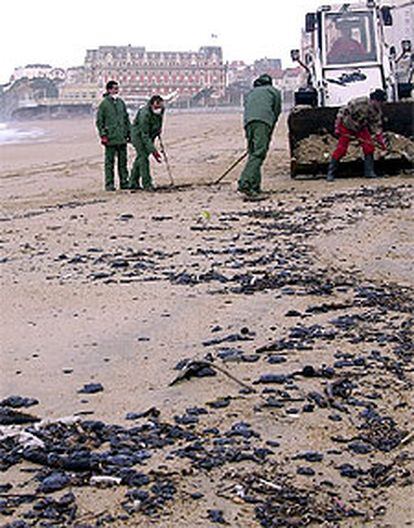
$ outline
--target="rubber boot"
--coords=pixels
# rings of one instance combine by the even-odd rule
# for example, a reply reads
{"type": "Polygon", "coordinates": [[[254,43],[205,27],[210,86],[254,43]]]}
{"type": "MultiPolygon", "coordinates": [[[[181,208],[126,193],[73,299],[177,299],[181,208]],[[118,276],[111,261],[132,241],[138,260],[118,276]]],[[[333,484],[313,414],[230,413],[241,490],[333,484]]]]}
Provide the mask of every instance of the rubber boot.
{"type": "Polygon", "coordinates": [[[368,178],[375,178],[378,176],[377,175],[374,170],[374,158],[372,154],[371,154],[364,156],[364,176],[368,178]]]}
{"type": "Polygon", "coordinates": [[[123,179],[120,183],[120,189],[123,190],[128,190],[130,189],[129,180],[127,179],[128,180],[123,179]]]}
{"type": "Polygon", "coordinates": [[[336,176],[338,167],[339,165],[339,161],[334,158],[331,158],[331,162],[330,160],[327,176],[327,178],[326,178],[328,182],[333,182],[336,176]]]}

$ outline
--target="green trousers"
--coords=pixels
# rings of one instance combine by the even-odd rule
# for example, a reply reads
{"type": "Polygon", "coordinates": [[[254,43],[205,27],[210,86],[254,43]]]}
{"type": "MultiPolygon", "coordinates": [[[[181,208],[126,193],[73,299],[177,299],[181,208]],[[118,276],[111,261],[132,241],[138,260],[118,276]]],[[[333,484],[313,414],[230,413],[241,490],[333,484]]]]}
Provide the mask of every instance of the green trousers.
{"type": "Polygon", "coordinates": [[[254,121],[246,124],[245,131],[248,144],[248,160],[240,176],[238,183],[239,190],[243,192],[260,192],[261,188],[261,167],[266,157],[271,139],[272,129],[268,124],[258,121],[254,121]]]}
{"type": "Polygon", "coordinates": [[[128,189],[129,185],[128,179],[127,158],[127,147],[126,143],[121,145],[109,146],[105,146],[105,190],[111,190],[115,189],[114,170],[115,158],[117,158],[117,166],[121,189],[128,189]]]}
{"type": "Polygon", "coordinates": [[[141,186],[144,190],[152,187],[152,179],[150,169],[149,155],[145,149],[141,146],[135,146],[136,151],[136,155],[131,172],[130,183],[130,189],[137,189],[141,186]]]}

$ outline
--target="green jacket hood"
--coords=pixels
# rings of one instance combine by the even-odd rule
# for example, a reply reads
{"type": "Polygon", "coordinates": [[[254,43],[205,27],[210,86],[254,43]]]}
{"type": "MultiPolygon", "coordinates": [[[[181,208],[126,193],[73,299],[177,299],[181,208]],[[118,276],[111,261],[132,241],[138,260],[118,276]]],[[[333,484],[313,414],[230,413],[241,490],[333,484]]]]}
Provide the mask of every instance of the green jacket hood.
{"type": "Polygon", "coordinates": [[[253,84],[254,87],[270,85],[272,85],[272,77],[267,74],[263,74],[256,79],[253,84]]]}
{"type": "Polygon", "coordinates": [[[132,142],[137,151],[143,151],[148,155],[156,150],[157,150],[154,143],[155,138],[161,134],[163,118],[163,114],[157,115],[153,113],[148,102],[147,104],[139,109],[133,122],[132,129],[132,142]]]}
{"type": "Polygon", "coordinates": [[[279,91],[270,85],[255,86],[246,96],[244,102],[244,126],[253,121],[260,121],[266,123],[273,129],[281,111],[281,95],[279,91]]]}

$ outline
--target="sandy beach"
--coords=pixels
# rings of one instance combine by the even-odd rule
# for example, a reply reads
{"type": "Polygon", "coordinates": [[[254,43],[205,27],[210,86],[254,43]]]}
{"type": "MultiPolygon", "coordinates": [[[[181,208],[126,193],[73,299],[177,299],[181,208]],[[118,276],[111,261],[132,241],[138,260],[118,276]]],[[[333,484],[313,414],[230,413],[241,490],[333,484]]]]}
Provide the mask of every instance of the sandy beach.
{"type": "MultiPolygon", "coordinates": [[[[71,519],[43,525],[33,517],[26,517],[27,526],[108,526],[207,527],[216,525],[211,511],[220,510],[227,525],[239,528],[260,526],[395,527],[412,526],[412,444],[403,441],[412,431],[412,328],[414,257],[413,177],[407,174],[370,181],[358,177],[339,180],[329,186],[324,179],[291,180],[285,119],[280,119],[263,172],[268,199],[258,203],[244,202],[235,192],[239,166],[218,186],[209,186],[246,148],[239,113],[168,114],[163,135],[177,189],[167,188],[169,180],[165,165],[152,165],[155,184],[164,188],[156,193],[103,192],[103,154],[92,119],[18,124],[43,130],[40,138],[0,146],[2,302],[0,400],[15,394],[38,399],[39,404],[23,411],[52,420],[67,416],[119,425],[126,429],[152,421],[149,417],[126,419],[128,413],[141,413],[154,407],[160,412],[155,421],[178,426],[187,434],[158,448],[142,443],[151,455],[136,467],[149,476],[150,486],[161,480],[174,484],[174,495],[152,511],[133,502],[125,483],[106,490],[89,486],[68,470],[69,485],[49,496],[59,497],[70,490],[76,497],[77,511],[71,519]],[[206,358],[255,390],[249,393],[222,371],[169,385],[180,372],[175,366],[181,361],[206,358]],[[230,447],[244,456],[216,453],[222,438],[237,442],[230,447]],[[85,384],[100,383],[104,389],[92,395],[78,392],[85,384]],[[209,469],[199,463],[201,444],[208,460],[224,459],[209,469]],[[284,509],[285,489],[300,499],[284,509]],[[335,393],[336,382],[349,382],[348,394],[335,393]],[[255,434],[232,434],[245,422],[255,434]]],[[[26,469],[39,467],[27,460],[3,465],[2,481],[13,484],[12,493],[34,493],[39,482],[26,469]]],[[[33,500],[1,506],[2,525],[22,518],[33,506],[33,500]]],[[[130,167],[135,155],[129,146],[130,167]]]]}

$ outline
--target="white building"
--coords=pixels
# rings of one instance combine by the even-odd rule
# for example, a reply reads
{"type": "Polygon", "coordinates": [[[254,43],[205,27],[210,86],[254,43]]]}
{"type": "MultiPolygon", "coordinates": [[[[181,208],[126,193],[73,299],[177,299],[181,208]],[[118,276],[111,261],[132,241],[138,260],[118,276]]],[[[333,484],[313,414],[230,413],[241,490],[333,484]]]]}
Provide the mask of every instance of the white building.
{"type": "Polygon", "coordinates": [[[52,80],[65,80],[66,76],[65,70],[62,68],[55,68],[48,64],[29,64],[23,67],[19,67],[15,68],[9,82],[13,82],[23,78],[31,79],[40,78],[46,78],[52,80]]]}
{"type": "Polygon", "coordinates": [[[71,67],[66,70],[66,84],[83,84],[85,81],[85,70],[84,66],[77,66],[75,67],[71,67]]]}

